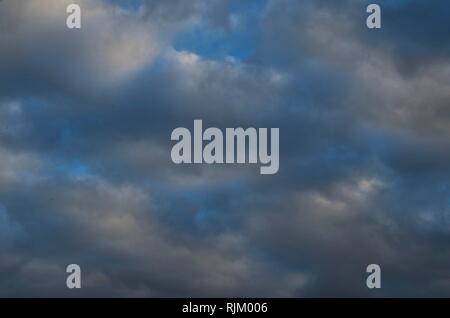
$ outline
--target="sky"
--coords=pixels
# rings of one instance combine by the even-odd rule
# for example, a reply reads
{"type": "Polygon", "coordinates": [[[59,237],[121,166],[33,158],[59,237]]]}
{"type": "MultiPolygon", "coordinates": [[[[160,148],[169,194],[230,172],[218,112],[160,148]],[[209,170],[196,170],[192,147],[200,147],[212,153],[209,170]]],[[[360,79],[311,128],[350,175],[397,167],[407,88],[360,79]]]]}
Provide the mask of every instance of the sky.
{"type": "Polygon", "coordinates": [[[76,0],[1,0],[0,5],[0,296],[7,297],[424,297],[450,296],[450,2],[443,0],[341,0],[191,0],[76,0]],[[280,129],[280,169],[275,175],[261,175],[256,165],[175,165],[171,159],[171,132],[178,127],[192,128],[194,119],[202,119],[205,127],[276,127],[280,129]],[[382,29],[370,31],[366,26],[366,6],[373,1],[382,7],[382,29]],[[82,29],[73,30],[66,28],[66,6],[74,1],[82,7],[82,29]],[[66,265],[75,263],[82,268],[82,289],[70,290],[66,287],[66,265]],[[381,265],[382,289],[366,288],[366,267],[370,264],[381,265]]]}

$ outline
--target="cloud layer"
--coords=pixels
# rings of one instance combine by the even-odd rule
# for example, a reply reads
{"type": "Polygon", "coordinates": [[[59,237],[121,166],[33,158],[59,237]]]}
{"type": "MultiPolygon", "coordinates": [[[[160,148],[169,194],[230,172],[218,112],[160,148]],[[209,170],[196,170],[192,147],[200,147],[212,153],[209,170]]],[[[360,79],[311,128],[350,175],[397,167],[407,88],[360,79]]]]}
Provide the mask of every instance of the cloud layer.
{"type": "Polygon", "coordinates": [[[84,22],[81,31],[65,28],[67,0],[2,0],[0,6],[0,296],[117,296],[160,297],[271,296],[275,297],[328,296],[450,296],[450,200],[450,107],[450,45],[450,6],[444,1],[378,1],[383,9],[383,29],[372,32],[365,27],[367,1],[247,1],[146,1],[80,0],[84,22]],[[261,176],[253,166],[177,166],[170,161],[170,134],[175,127],[192,127],[194,119],[202,119],[205,125],[219,127],[280,127],[280,172],[274,176],[261,176]],[[65,287],[65,266],[77,262],[83,270],[83,288],[76,292],[65,287]],[[365,267],[373,262],[382,265],[382,289],[374,292],[365,287],[365,267]]]}

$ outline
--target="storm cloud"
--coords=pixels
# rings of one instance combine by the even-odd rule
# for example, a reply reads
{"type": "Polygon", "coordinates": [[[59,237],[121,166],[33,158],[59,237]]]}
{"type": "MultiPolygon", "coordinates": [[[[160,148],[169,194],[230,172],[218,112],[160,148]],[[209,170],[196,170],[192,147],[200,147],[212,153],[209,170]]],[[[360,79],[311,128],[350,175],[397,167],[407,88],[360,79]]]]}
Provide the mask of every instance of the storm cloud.
{"type": "Polygon", "coordinates": [[[84,19],[80,31],[65,28],[67,0],[4,0],[0,2],[0,296],[78,296],[197,297],[446,296],[450,296],[450,107],[450,5],[444,1],[378,1],[383,9],[383,29],[370,31],[365,25],[367,1],[289,0],[243,1],[149,1],[78,0],[84,19]],[[252,165],[174,165],[170,158],[170,134],[176,127],[192,127],[194,119],[202,119],[207,127],[280,127],[280,172],[264,177],[252,165]],[[83,271],[83,288],[75,291],[66,289],[66,265],[78,263],[83,271]],[[367,264],[378,263],[382,269],[382,289],[373,292],[365,286],[367,264]]]}

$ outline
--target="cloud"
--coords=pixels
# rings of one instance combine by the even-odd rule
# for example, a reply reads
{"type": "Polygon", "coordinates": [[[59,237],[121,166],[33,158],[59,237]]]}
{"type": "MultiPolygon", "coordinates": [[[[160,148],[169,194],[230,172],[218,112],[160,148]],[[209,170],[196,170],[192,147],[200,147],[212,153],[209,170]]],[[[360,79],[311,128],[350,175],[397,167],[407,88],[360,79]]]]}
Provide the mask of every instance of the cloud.
{"type": "Polygon", "coordinates": [[[372,32],[365,29],[365,1],[270,1],[245,7],[233,1],[121,1],[79,1],[83,9],[83,29],[69,31],[65,26],[65,0],[19,1],[4,0],[0,4],[0,221],[1,235],[0,294],[6,296],[277,296],[373,296],[364,286],[366,264],[379,263],[383,271],[383,287],[376,296],[448,296],[448,201],[449,189],[448,114],[447,110],[449,65],[446,55],[447,8],[415,1],[383,4],[383,30],[372,32]],[[251,166],[176,166],[170,161],[170,132],[177,127],[191,127],[194,119],[202,119],[207,127],[280,127],[280,173],[265,179],[251,166]],[[83,288],[74,294],[65,287],[65,265],[78,262],[83,270],[83,288]],[[225,43],[220,48],[204,49],[199,41],[212,41],[211,34],[219,34],[225,43]],[[424,10],[435,17],[417,25],[415,17],[424,10]],[[236,16],[244,19],[245,28],[236,26],[236,16]]]}
{"type": "Polygon", "coordinates": [[[65,27],[66,8],[70,1],[57,1],[47,0],[40,2],[26,0],[19,4],[9,0],[2,3],[1,18],[3,25],[1,34],[2,42],[0,69],[3,75],[1,81],[5,92],[12,94],[16,91],[41,94],[46,91],[50,95],[58,86],[63,94],[86,94],[93,89],[104,89],[112,85],[153,62],[160,49],[161,41],[155,27],[145,23],[134,14],[108,6],[100,1],[81,1],[83,26],[80,30],[73,31],[65,27]]]}

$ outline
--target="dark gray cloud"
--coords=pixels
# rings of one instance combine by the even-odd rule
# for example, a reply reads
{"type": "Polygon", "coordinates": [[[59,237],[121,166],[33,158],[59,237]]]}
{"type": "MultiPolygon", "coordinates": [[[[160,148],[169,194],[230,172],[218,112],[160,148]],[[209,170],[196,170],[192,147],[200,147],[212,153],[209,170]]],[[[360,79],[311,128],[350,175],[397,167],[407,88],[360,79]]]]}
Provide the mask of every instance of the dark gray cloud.
{"type": "Polygon", "coordinates": [[[248,57],[230,56],[223,59],[209,59],[197,51],[173,45],[181,33],[214,31],[238,42],[247,9],[232,1],[144,1],[81,1],[85,21],[82,30],[73,32],[65,29],[65,0],[24,1],[4,1],[0,3],[0,164],[0,295],[5,296],[355,296],[448,296],[448,230],[450,161],[449,144],[448,80],[450,72],[447,43],[443,38],[448,35],[448,5],[442,2],[403,1],[383,3],[383,30],[365,30],[365,1],[266,1],[252,17],[252,50],[248,57]],[[279,173],[269,177],[259,175],[256,168],[244,166],[175,166],[170,161],[170,132],[178,126],[190,127],[198,117],[208,126],[227,127],[246,126],[281,127],[281,160],[279,173]],[[74,293],[65,288],[65,265],[76,262],[83,267],[83,290],[74,293]],[[383,268],[383,288],[375,294],[365,288],[365,265],[378,262],[383,268]]]}

